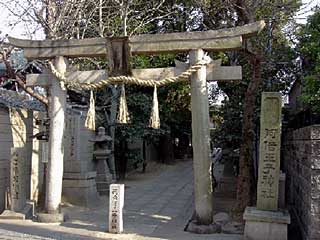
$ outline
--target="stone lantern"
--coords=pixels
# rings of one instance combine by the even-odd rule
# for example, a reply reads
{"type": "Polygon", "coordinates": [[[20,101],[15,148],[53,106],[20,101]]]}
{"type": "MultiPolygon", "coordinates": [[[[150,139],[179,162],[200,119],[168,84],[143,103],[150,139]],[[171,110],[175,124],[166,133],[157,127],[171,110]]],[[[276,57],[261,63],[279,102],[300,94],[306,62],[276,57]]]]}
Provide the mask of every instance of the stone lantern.
{"type": "Polygon", "coordinates": [[[95,142],[94,147],[95,145],[95,149],[93,153],[95,158],[97,162],[97,168],[96,173],[97,171],[96,181],[97,191],[98,191],[100,195],[107,195],[109,190],[109,184],[111,184],[113,180],[111,170],[110,172],[110,167],[108,163],[108,159],[111,155],[111,151],[112,150],[108,149],[108,144],[112,139],[110,136],[106,135],[104,127],[98,127],[98,132],[94,139],[91,141],[95,142]]]}

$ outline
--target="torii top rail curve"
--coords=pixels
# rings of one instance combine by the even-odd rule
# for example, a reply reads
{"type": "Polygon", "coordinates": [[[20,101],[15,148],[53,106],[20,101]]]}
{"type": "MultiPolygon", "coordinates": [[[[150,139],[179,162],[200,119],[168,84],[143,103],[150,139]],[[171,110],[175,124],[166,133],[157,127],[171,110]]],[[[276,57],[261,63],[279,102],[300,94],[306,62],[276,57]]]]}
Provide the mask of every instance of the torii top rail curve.
{"type": "MultiPolygon", "coordinates": [[[[200,32],[166,33],[168,34],[148,34],[138,35],[130,37],[129,42],[132,54],[152,54],[159,53],[182,52],[187,52],[193,49],[202,49],[208,51],[234,50],[242,48],[243,39],[245,39],[255,35],[263,29],[265,25],[264,21],[258,21],[253,23],[238,27],[216,30],[212,30],[200,32]]],[[[49,59],[57,56],[74,57],[89,57],[106,56],[107,52],[106,44],[111,38],[99,38],[60,40],[25,40],[9,37],[9,41],[12,46],[23,48],[25,58],[30,59],[49,59]]]]}

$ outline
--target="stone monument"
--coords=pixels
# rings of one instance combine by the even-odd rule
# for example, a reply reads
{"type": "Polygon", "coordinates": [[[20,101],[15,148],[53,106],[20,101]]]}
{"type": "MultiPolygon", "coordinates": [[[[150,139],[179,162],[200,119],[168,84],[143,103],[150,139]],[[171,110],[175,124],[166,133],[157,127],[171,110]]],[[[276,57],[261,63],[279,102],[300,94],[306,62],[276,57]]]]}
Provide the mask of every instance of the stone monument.
{"type": "Polygon", "coordinates": [[[283,209],[278,209],[279,179],[280,169],[280,157],[281,135],[281,116],[282,102],[280,93],[272,92],[264,92],[262,95],[260,125],[260,135],[259,162],[257,196],[257,207],[247,207],[244,214],[245,226],[245,239],[256,240],[266,240],[270,239],[275,240],[287,240],[287,225],[290,224],[290,216],[287,210],[283,209]]]}
{"type": "Polygon", "coordinates": [[[62,192],[65,200],[72,204],[89,207],[98,200],[98,194],[96,186],[96,164],[93,160],[94,145],[91,139],[95,136],[95,132],[85,127],[86,112],[84,112],[80,109],[73,109],[75,108],[67,110],[65,135],[64,142],[65,146],[64,153],[64,168],[62,192]]]}
{"type": "Polygon", "coordinates": [[[112,184],[110,185],[109,206],[109,232],[112,233],[122,233],[123,231],[123,216],[124,196],[124,184],[112,184]]]}
{"type": "Polygon", "coordinates": [[[111,151],[108,147],[108,141],[109,143],[112,139],[110,136],[106,135],[104,127],[99,127],[98,130],[97,136],[94,138],[95,146],[94,156],[97,161],[97,171],[96,182],[97,190],[100,195],[106,195],[108,194],[109,186],[113,181],[112,174],[110,170],[111,169],[110,162],[108,165],[108,157],[110,157],[111,151]]]}
{"type": "Polygon", "coordinates": [[[20,219],[24,220],[24,219],[33,217],[34,213],[34,207],[32,201],[27,201],[26,192],[27,192],[26,187],[26,174],[25,153],[25,149],[21,147],[22,148],[15,148],[11,148],[10,170],[9,191],[6,195],[6,208],[4,212],[0,215],[0,219],[20,219]]]}

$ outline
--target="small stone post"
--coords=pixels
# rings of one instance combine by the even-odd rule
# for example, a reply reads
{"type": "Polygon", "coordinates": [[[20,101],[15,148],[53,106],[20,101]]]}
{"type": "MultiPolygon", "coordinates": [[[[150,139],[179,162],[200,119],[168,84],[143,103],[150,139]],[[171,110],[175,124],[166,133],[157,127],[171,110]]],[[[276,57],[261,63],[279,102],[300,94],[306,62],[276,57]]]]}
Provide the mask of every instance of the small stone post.
{"type": "Polygon", "coordinates": [[[124,184],[112,184],[110,185],[109,204],[109,232],[112,233],[122,233],[123,231],[123,216],[124,196],[124,184]]]}
{"type": "MultiPolygon", "coordinates": [[[[195,207],[196,215],[197,224],[208,225],[212,223],[212,198],[211,177],[210,168],[211,164],[210,157],[210,141],[209,118],[209,107],[207,91],[206,72],[206,66],[202,66],[197,72],[192,75],[191,80],[191,98],[192,120],[192,134],[193,156],[194,178],[195,207]]],[[[203,49],[199,49],[190,51],[190,64],[192,65],[203,59],[204,53],[203,49]]]]}
{"type": "MultiPolygon", "coordinates": [[[[51,83],[49,112],[50,116],[50,125],[49,148],[49,157],[47,178],[46,189],[46,201],[45,208],[48,214],[55,214],[59,213],[59,206],[61,202],[62,187],[63,171],[63,161],[64,151],[63,146],[64,146],[63,142],[65,123],[66,101],[66,89],[63,88],[58,80],[54,78],[51,83]]],[[[67,63],[65,58],[61,56],[57,56],[55,60],[55,67],[60,73],[65,74],[67,67],[67,63]]]]}
{"type": "Polygon", "coordinates": [[[10,184],[11,206],[10,210],[17,212],[21,211],[25,206],[26,202],[26,183],[25,174],[26,170],[25,161],[25,152],[23,148],[11,148],[10,174],[10,184]]]}
{"type": "Polygon", "coordinates": [[[29,217],[31,217],[33,213],[33,209],[27,200],[26,193],[26,176],[25,153],[25,149],[22,147],[12,147],[11,150],[10,168],[9,191],[5,193],[6,195],[6,209],[0,215],[0,219],[17,219],[24,220],[29,217]]]}

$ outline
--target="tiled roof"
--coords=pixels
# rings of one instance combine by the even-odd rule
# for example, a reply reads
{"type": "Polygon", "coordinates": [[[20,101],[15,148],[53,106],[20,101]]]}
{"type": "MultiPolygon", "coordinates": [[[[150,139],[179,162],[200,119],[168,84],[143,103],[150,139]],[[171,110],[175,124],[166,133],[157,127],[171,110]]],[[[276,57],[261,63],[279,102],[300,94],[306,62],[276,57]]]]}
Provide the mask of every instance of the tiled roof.
{"type": "Polygon", "coordinates": [[[43,111],[42,112],[46,110],[45,105],[39,101],[33,98],[26,94],[23,94],[18,92],[0,88],[0,104],[5,105],[3,106],[10,107],[21,108],[39,111],[43,111]]]}

